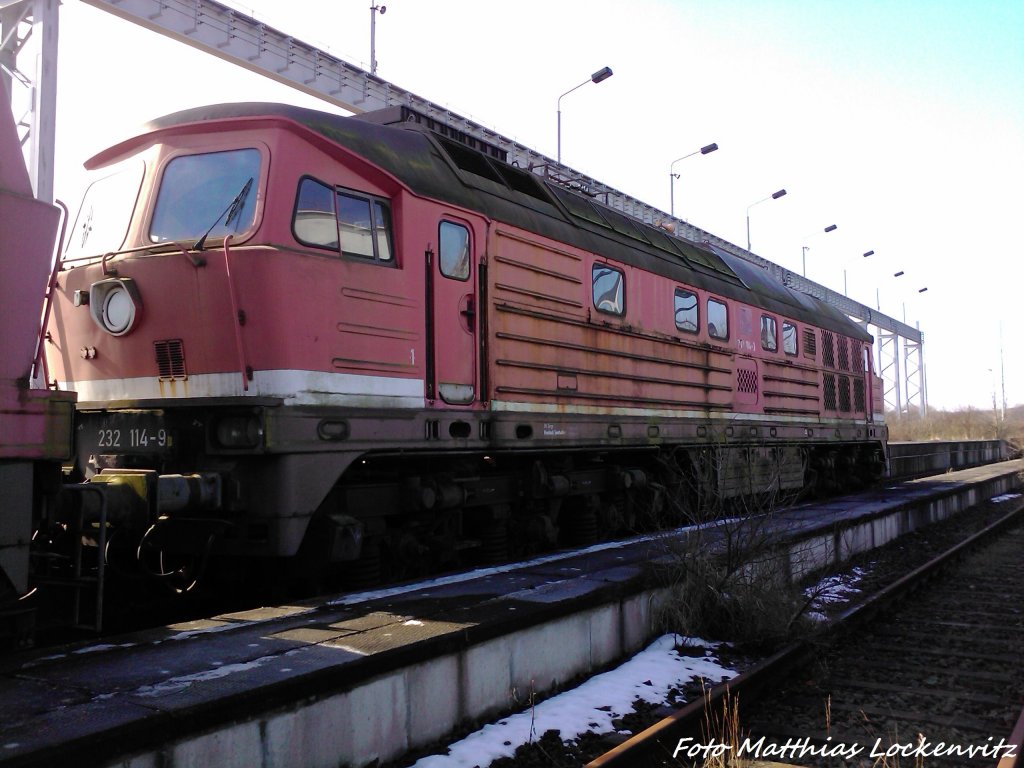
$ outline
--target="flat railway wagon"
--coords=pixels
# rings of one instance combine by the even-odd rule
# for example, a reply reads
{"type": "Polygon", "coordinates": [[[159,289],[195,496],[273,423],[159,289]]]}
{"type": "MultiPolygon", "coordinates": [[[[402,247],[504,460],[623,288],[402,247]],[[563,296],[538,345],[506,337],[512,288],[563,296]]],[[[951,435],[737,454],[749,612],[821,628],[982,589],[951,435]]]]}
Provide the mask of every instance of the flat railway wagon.
{"type": "Polygon", "coordinates": [[[698,507],[705,501],[870,482],[884,473],[886,436],[879,383],[871,369],[871,337],[837,310],[777,283],[755,265],[629,217],[566,185],[505,162],[501,151],[401,108],[351,119],[286,105],[218,104],[170,115],[88,161],[96,175],[69,236],[48,327],[46,353],[57,388],[78,391],[74,477],[105,488],[102,511],[81,494],[77,515],[108,532],[103,560],[137,566],[183,590],[193,585],[210,563],[288,563],[294,573],[340,570],[356,580],[412,575],[439,565],[497,559],[561,542],[583,542],[698,507]]]}

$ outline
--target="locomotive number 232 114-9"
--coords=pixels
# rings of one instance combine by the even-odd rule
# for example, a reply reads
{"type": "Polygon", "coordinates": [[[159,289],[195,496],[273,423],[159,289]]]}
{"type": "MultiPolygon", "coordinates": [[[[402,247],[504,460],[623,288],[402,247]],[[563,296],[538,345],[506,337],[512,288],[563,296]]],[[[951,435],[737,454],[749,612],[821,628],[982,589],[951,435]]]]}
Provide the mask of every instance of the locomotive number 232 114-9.
{"type": "Polygon", "coordinates": [[[151,429],[143,427],[139,428],[102,428],[97,431],[97,446],[101,448],[160,448],[169,447],[172,443],[170,434],[164,429],[151,429]]]}

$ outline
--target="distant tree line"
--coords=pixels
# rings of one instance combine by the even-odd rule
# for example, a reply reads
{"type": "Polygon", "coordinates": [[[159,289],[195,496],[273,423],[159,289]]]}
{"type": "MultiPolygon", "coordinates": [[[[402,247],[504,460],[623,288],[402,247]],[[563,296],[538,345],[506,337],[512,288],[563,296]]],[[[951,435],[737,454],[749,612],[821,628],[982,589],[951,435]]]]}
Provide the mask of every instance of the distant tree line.
{"type": "Polygon", "coordinates": [[[969,407],[951,411],[931,409],[923,417],[914,409],[909,413],[886,412],[886,421],[889,428],[890,440],[897,441],[957,440],[1006,439],[1020,445],[1024,440],[1024,404],[1007,409],[1004,415],[995,410],[969,407]]]}

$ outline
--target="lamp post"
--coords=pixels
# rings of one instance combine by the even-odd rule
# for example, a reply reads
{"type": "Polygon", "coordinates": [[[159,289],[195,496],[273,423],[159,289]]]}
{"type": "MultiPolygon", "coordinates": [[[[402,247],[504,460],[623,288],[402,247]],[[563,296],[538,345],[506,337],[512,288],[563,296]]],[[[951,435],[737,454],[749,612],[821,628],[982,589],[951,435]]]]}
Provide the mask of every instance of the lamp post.
{"type": "MultiPolygon", "coordinates": [[[[838,229],[836,224],[827,225],[821,232],[816,231],[804,236],[803,240],[806,240],[815,235],[829,233],[838,229]]],[[[805,278],[806,276],[806,253],[810,246],[803,245],[802,248],[802,273],[805,278]]]]}
{"type": "Polygon", "coordinates": [[[778,199],[786,195],[787,192],[784,188],[777,191],[771,195],[748,205],[746,211],[747,246],[748,253],[751,250],[750,225],[750,209],[755,206],[765,201],[778,199]]]}
{"type": "Polygon", "coordinates": [[[705,155],[715,151],[719,148],[717,143],[712,143],[695,151],[674,160],[670,165],[670,213],[674,219],[674,180],[679,178],[679,174],[673,172],[674,165],[683,160],[698,154],[705,155]]]}
{"type": "Polygon", "coordinates": [[[382,5],[379,6],[372,2],[370,8],[371,14],[371,30],[370,53],[370,64],[371,68],[370,73],[375,75],[377,67],[377,62],[375,56],[375,29],[376,15],[378,12],[383,16],[386,11],[386,6],[382,5]]]}
{"type": "Polygon", "coordinates": [[[559,164],[561,164],[561,111],[560,107],[561,99],[565,96],[591,81],[596,84],[604,81],[613,75],[612,69],[608,67],[604,67],[591,75],[589,79],[572,88],[561,95],[558,100],[557,105],[557,159],[559,164]]]}
{"type": "MultiPolygon", "coordinates": [[[[881,312],[880,303],[880,288],[876,285],[876,308],[881,312]]],[[[898,279],[906,274],[904,270],[900,269],[893,273],[893,278],[898,279]]],[[[927,291],[928,287],[924,287],[918,290],[918,293],[923,293],[927,291]]],[[[905,303],[904,305],[904,318],[905,316],[905,303]]]]}
{"type": "MultiPolygon", "coordinates": [[[[907,323],[906,304],[906,299],[903,302],[903,319],[904,323],[907,323]]],[[[917,290],[918,295],[928,291],[928,287],[926,286],[917,290]]]]}
{"type": "MultiPolygon", "coordinates": [[[[848,296],[847,275],[847,268],[844,267],[843,273],[844,277],[844,295],[848,296]]],[[[874,250],[870,250],[862,254],[862,258],[867,258],[875,254],[874,250]]]]}

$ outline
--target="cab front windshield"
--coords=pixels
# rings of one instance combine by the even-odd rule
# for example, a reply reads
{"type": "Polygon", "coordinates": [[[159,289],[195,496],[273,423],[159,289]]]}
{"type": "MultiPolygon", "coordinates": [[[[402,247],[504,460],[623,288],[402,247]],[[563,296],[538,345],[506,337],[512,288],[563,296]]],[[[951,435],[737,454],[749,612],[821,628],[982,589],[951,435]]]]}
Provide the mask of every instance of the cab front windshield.
{"type": "Polygon", "coordinates": [[[204,238],[219,238],[248,231],[254,221],[260,166],[260,152],[254,148],[174,157],[166,166],[159,187],[149,237],[152,242],[197,242],[204,238]]]}

